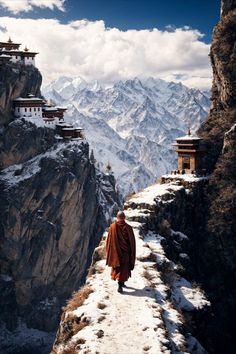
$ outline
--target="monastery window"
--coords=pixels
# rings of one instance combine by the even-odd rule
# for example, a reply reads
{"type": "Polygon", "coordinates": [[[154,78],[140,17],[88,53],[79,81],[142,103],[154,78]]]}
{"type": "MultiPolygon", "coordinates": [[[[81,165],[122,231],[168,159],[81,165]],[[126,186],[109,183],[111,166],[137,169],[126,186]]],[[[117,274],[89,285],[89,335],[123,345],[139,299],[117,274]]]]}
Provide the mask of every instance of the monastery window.
{"type": "Polygon", "coordinates": [[[25,108],[25,112],[27,112],[27,108],[25,108]]]}
{"type": "Polygon", "coordinates": [[[35,113],[36,112],[36,108],[34,108],[35,113]]]}
{"type": "Polygon", "coordinates": [[[30,113],[31,112],[31,108],[29,108],[30,113]]]}

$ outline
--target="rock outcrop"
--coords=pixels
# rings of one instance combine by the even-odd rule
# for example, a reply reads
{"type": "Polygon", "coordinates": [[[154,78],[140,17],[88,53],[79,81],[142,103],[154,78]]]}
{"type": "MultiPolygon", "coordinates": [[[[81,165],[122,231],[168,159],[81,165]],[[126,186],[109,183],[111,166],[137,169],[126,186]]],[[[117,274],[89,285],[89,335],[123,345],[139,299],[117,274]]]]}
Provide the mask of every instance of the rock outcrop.
{"type": "Polygon", "coordinates": [[[214,318],[208,320],[211,328],[211,343],[209,351],[213,353],[221,353],[226,352],[230,354],[235,352],[234,342],[235,332],[234,322],[236,311],[236,290],[234,285],[236,281],[236,241],[235,237],[236,233],[236,147],[235,143],[236,103],[236,0],[222,0],[222,12],[221,19],[214,30],[210,56],[213,70],[212,107],[208,119],[200,128],[199,133],[207,142],[208,150],[207,164],[211,173],[209,181],[209,186],[206,192],[206,215],[204,235],[201,245],[201,251],[198,261],[199,276],[204,285],[213,305],[214,318]]]}
{"type": "Polygon", "coordinates": [[[24,66],[24,65],[8,63],[9,64],[0,64],[0,126],[9,122],[12,118],[12,101],[19,96],[26,96],[29,92],[37,96],[40,96],[40,88],[42,80],[42,77],[38,69],[33,66],[24,66]]]}

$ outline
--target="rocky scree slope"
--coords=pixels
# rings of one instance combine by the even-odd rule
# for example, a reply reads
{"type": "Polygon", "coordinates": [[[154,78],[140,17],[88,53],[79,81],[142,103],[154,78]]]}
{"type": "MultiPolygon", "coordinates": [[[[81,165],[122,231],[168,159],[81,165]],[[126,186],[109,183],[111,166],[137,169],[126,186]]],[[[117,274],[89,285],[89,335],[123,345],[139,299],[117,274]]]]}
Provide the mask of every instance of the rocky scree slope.
{"type": "MultiPolygon", "coordinates": [[[[24,68],[11,65],[6,68],[10,78],[4,74],[2,84],[6,91],[10,90],[8,99],[2,101],[3,122],[11,121],[1,128],[0,159],[0,288],[1,295],[0,308],[0,351],[6,353],[48,353],[53,339],[53,332],[57,326],[60,307],[71,294],[76,289],[83,283],[94,248],[99,242],[111,214],[117,210],[119,201],[115,188],[114,175],[101,173],[90,160],[88,143],[75,141],[63,143],[57,141],[52,129],[39,127],[22,119],[14,119],[8,115],[10,102],[18,95],[23,95],[29,91],[35,93],[40,92],[41,77],[36,68],[24,68]],[[25,76],[24,81],[21,76],[15,77],[14,90],[10,86],[11,79],[16,73],[25,76]],[[40,77],[40,80],[29,83],[32,77],[40,77]]],[[[7,96],[5,91],[1,97],[7,96]]]]}
{"type": "Polygon", "coordinates": [[[208,118],[199,130],[199,134],[206,140],[209,152],[206,162],[211,172],[209,183],[209,187],[206,192],[207,206],[205,236],[201,245],[202,251],[198,264],[199,274],[210,297],[214,308],[214,317],[211,322],[212,330],[214,334],[214,347],[211,352],[218,353],[226,352],[230,354],[235,352],[234,341],[235,336],[236,294],[235,286],[236,280],[236,156],[236,147],[235,143],[236,133],[236,52],[235,46],[236,36],[236,0],[222,0],[222,16],[214,30],[210,56],[212,61],[213,77],[212,97],[213,105],[208,118]]]}
{"type": "Polygon", "coordinates": [[[53,354],[66,353],[104,353],[108,354],[135,353],[139,354],[146,353],[152,354],[161,353],[205,353],[204,344],[208,336],[205,324],[210,313],[210,304],[199,284],[195,283],[191,273],[193,248],[192,229],[198,218],[195,212],[196,201],[200,202],[203,188],[208,180],[204,178],[188,178],[168,176],[162,179],[162,184],[156,184],[131,197],[125,204],[127,221],[134,229],[137,247],[137,258],[135,268],[129,280],[123,294],[117,293],[117,284],[110,279],[110,269],[105,266],[105,245],[107,233],[105,233],[101,244],[95,251],[91,268],[85,287],[75,294],[64,309],[57,335],[52,351],[53,354]],[[186,236],[182,230],[191,231],[186,236]]]}
{"type": "Polygon", "coordinates": [[[152,78],[142,80],[136,79],[117,82],[109,87],[101,85],[97,82],[89,83],[80,78],[61,77],[43,89],[44,94],[57,102],[61,102],[68,107],[67,119],[86,129],[86,136],[91,146],[94,150],[95,158],[103,169],[109,161],[116,177],[119,189],[123,195],[141,189],[154,182],[156,178],[168,172],[176,166],[176,155],[171,145],[178,136],[185,135],[189,126],[195,131],[206,118],[210,105],[208,94],[196,89],[191,89],[183,85],[152,78]]]}

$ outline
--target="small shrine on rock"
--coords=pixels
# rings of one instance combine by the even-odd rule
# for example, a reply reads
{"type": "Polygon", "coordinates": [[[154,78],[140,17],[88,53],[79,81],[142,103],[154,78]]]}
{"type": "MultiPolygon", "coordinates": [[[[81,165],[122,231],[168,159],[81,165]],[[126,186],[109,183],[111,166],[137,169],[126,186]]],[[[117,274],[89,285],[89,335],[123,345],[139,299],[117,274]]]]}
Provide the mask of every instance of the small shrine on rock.
{"type": "Polygon", "coordinates": [[[173,144],[178,155],[178,170],[174,171],[174,173],[189,174],[200,174],[203,172],[202,167],[202,158],[205,151],[202,145],[202,139],[195,135],[192,135],[190,128],[187,135],[177,138],[175,144],[173,144]]]}

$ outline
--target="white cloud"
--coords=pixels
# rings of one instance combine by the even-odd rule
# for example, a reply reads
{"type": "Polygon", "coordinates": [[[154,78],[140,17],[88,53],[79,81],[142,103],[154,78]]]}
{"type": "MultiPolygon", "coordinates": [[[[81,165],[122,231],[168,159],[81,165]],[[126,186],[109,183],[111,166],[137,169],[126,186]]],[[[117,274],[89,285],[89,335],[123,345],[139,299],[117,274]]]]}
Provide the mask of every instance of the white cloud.
{"type": "Polygon", "coordinates": [[[55,8],[60,9],[58,10],[64,11],[64,4],[65,0],[0,0],[0,6],[11,12],[15,14],[22,12],[28,12],[32,10],[36,7],[43,8],[48,8],[52,10],[55,8]]]}
{"type": "Polygon", "coordinates": [[[106,28],[103,21],[92,22],[84,20],[63,24],[55,19],[19,19],[7,17],[1,17],[1,25],[7,29],[7,33],[1,34],[1,42],[10,35],[12,39],[40,52],[36,59],[37,65],[43,74],[45,83],[62,75],[73,76],[81,76],[87,80],[98,80],[108,83],[116,80],[132,78],[136,76],[141,78],[150,76],[181,81],[191,86],[204,88],[209,87],[211,80],[211,70],[208,56],[209,46],[202,41],[202,35],[199,31],[191,29],[175,29],[171,31],[162,31],[157,29],[147,30],[134,30],[122,31],[116,28],[106,28]]]}

